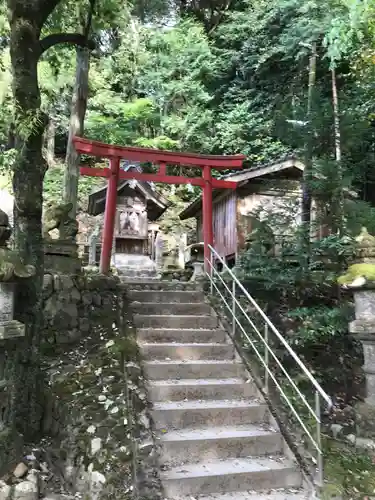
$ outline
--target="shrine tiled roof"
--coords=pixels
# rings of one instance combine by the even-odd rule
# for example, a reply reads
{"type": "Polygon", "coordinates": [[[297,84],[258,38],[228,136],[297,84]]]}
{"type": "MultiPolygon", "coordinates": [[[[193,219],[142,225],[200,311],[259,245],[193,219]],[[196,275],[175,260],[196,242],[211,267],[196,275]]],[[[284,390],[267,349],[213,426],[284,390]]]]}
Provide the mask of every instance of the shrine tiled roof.
{"type": "MultiPolygon", "coordinates": [[[[167,208],[169,204],[168,200],[158,192],[152,182],[148,182],[138,181],[130,179],[119,182],[117,190],[119,192],[127,186],[137,191],[141,192],[143,196],[147,199],[147,209],[149,217],[149,220],[156,220],[162,215],[167,208]]],[[[107,189],[106,185],[90,194],[88,204],[87,212],[92,215],[98,215],[104,213],[107,189]]],[[[130,162],[123,160],[120,166],[123,170],[128,171],[133,170],[142,173],[142,166],[137,162],[130,162]]]]}

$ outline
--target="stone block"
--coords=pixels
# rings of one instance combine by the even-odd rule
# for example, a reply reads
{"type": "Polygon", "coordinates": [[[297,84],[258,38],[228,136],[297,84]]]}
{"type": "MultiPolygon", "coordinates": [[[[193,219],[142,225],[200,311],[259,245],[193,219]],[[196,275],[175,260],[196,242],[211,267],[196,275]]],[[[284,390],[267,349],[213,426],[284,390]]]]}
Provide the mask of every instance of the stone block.
{"type": "Polygon", "coordinates": [[[13,475],[17,478],[23,478],[27,474],[29,470],[27,465],[25,463],[21,462],[16,466],[16,467],[13,472],[13,475]]]}
{"type": "Polygon", "coordinates": [[[15,285],[14,283],[0,282],[0,322],[9,321],[13,319],[14,315],[14,301],[15,285]]]}
{"type": "Polygon", "coordinates": [[[44,300],[45,300],[51,296],[54,290],[54,279],[52,274],[45,274],[43,280],[43,296],[44,300]]]}
{"type": "Polygon", "coordinates": [[[77,303],[81,301],[81,295],[80,291],[76,288],[75,287],[70,291],[70,295],[69,297],[72,303],[77,303]]]}
{"type": "Polygon", "coordinates": [[[38,500],[39,496],[38,486],[32,481],[25,481],[16,485],[14,489],[13,496],[13,500],[38,500]]]}
{"type": "Polygon", "coordinates": [[[10,498],[11,488],[10,486],[3,481],[0,481],[0,500],[7,500],[10,498]]]}
{"type": "Polygon", "coordinates": [[[356,320],[361,320],[370,321],[372,320],[375,324],[375,290],[367,289],[359,290],[354,291],[355,310],[355,314],[356,320]]]}
{"type": "Polygon", "coordinates": [[[375,408],[373,405],[365,403],[360,403],[355,406],[356,414],[356,435],[367,438],[375,438],[375,408]]]}
{"type": "Polygon", "coordinates": [[[45,255],[45,270],[49,272],[55,272],[65,274],[76,274],[81,272],[82,264],[80,259],[68,256],[62,255],[45,255]]]}
{"type": "Polygon", "coordinates": [[[356,319],[349,324],[349,331],[353,334],[358,335],[358,340],[362,340],[362,338],[366,338],[370,337],[374,335],[375,339],[375,319],[372,320],[368,319],[356,319]]]}
{"type": "Polygon", "coordinates": [[[12,339],[14,338],[21,337],[25,336],[25,325],[22,323],[16,320],[10,320],[12,321],[8,321],[0,323],[0,340],[12,339]]]}
{"type": "Polygon", "coordinates": [[[81,333],[86,333],[90,331],[90,320],[87,318],[84,317],[80,319],[79,324],[79,328],[81,333]]]}

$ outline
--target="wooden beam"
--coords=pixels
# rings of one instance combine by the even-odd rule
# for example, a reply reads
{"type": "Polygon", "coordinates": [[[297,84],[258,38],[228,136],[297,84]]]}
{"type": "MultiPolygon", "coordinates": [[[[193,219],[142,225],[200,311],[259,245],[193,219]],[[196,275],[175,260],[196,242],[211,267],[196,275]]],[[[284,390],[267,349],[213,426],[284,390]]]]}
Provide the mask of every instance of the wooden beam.
{"type": "Polygon", "coordinates": [[[206,166],[217,169],[229,169],[242,168],[242,164],[246,157],[243,155],[223,156],[209,155],[201,155],[190,153],[184,153],[158,150],[146,148],[126,147],[111,145],[78,137],[73,139],[77,152],[94,156],[105,158],[110,158],[114,157],[143,162],[150,162],[159,164],[163,163],[173,165],[178,165],[203,168],[206,166]]]}
{"type": "MultiPolygon", "coordinates": [[[[161,173],[153,174],[134,172],[119,171],[119,180],[137,180],[143,182],[149,182],[169,184],[189,184],[202,187],[204,186],[204,182],[203,178],[192,178],[181,176],[162,175],[161,173]]],[[[111,172],[109,168],[95,168],[82,166],[80,169],[80,174],[86,176],[102,177],[107,178],[111,176],[111,172]]],[[[218,189],[236,189],[237,183],[232,181],[228,181],[216,179],[211,179],[212,187],[218,189]]]]}
{"type": "Polygon", "coordinates": [[[108,168],[95,168],[91,167],[81,166],[80,169],[80,175],[86,176],[99,177],[104,177],[108,178],[111,174],[111,170],[108,168]]]}

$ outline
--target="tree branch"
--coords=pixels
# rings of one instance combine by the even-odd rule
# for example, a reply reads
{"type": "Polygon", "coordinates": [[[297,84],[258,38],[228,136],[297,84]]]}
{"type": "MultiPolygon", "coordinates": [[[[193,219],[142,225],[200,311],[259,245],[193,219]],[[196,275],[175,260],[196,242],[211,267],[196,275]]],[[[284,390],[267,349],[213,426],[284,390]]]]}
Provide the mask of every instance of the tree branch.
{"type": "Polygon", "coordinates": [[[85,35],[80,34],[76,33],[60,33],[56,34],[52,34],[47,36],[40,41],[40,55],[53,46],[64,43],[78,46],[82,47],[86,47],[92,50],[95,48],[95,44],[92,40],[88,40],[85,35]]]}

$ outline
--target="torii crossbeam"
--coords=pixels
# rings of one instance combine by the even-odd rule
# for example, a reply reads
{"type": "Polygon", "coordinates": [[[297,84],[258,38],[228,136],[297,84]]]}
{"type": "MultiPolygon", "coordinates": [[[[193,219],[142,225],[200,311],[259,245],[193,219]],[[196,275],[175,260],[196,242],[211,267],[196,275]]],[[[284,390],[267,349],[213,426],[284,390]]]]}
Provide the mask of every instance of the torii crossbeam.
{"type": "Polygon", "coordinates": [[[77,153],[110,159],[110,168],[96,168],[84,166],[80,167],[80,175],[108,178],[108,185],[104,220],[103,237],[100,264],[100,271],[105,274],[109,272],[115,223],[117,195],[117,187],[119,180],[132,179],[147,182],[174,184],[188,184],[203,187],[203,221],[204,253],[206,264],[210,257],[209,245],[213,246],[212,199],[212,190],[216,188],[236,189],[237,183],[229,181],[219,180],[212,177],[212,169],[224,170],[241,168],[245,157],[244,155],[226,156],[200,155],[189,153],[172,152],[145,148],[114,146],[76,136],[73,140],[77,153]],[[158,172],[154,174],[133,172],[126,172],[120,169],[120,159],[132,160],[139,162],[150,162],[159,166],[158,172]],[[197,167],[202,169],[202,177],[172,176],[167,173],[167,165],[179,166],[187,168],[197,167]]]}

